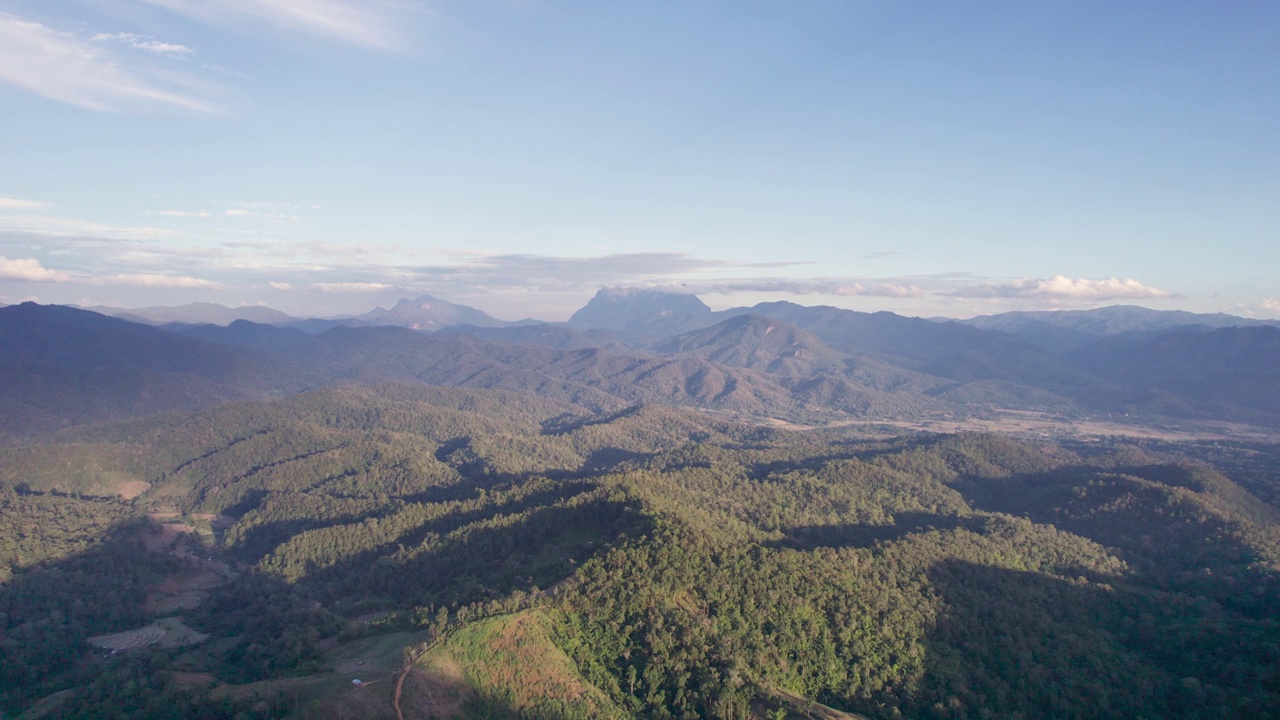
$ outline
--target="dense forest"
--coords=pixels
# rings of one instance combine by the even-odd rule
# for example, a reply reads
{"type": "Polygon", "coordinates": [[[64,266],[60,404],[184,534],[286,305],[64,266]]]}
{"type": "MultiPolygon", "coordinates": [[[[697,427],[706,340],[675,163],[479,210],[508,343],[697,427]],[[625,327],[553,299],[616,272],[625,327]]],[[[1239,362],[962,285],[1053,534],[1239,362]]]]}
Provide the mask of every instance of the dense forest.
{"type": "Polygon", "coordinates": [[[1222,442],[1035,442],[988,434],[874,436],[849,428],[789,430],[730,422],[707,414],[644,404],[602,414],[518,392],[387,385],[332,389],[65,432],[54,439],[0,447],[0,703],[25,717],[396,717],[390,702],[361,706],[380,686],[318,693],[312,681],[372,673],[379,660],[362,648],[359,665],[341,664],[347,648],[386,647],[388,688],[398,673],[408,698],[458,696],[456,707],[425,703],[420,713],[485,717],[818,717],[839,711],[874,718],[1280,717],[1280,462],[1272,445],[1222,442]],[[573,683],[519,682],[517,672],[477,662],[483,648],[516,631],[541,643],[536,656],[572,669],[573,683]],[[431,673],[454,664],[465,668],[450,686],[431,673]]]}

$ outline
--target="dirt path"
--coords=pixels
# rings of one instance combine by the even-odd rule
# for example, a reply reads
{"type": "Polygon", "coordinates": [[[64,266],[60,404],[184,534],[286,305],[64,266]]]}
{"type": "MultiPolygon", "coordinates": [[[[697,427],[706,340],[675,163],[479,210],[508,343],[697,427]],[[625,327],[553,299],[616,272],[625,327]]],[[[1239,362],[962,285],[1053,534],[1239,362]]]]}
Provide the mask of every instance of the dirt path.
{"type": "Polygon", "coordinates": [[[418,652],[406,656],[404,666],[398,677],[394,693],[393,703],[398,720],[404,720],[404,716],[400,705],[402,696],[403,686],[408,674],[412,669],[416,662],[423,657],[440,642],[440,638],[437,637],[427,646],[423,648],[418,652]]]}
{"type": "Polygon", "coordinates": [[[817,702],[771,686],[767,686],[768,691],[792,707],[792,709],[816,720],[869,720],[863,716],[840,711],[817,702]]]}
{"type": "Polygon", "coordinates": [[[404,720],[404,716],[400,704],[404,682],[409,672],[412,667],[412,663],[407,662],[404,668],[401,672],[397,681],[394,693],[394,707],[398,720],[404,720]]]}

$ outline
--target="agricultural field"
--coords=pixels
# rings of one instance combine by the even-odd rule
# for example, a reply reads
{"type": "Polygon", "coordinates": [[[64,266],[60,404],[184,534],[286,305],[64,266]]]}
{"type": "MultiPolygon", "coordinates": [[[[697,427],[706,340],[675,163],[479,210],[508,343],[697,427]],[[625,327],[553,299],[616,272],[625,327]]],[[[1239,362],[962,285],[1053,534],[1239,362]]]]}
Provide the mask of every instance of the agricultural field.
{"type": "Polygon", "coordinates": [[[143,627],[127,631],[88,638],[87,642],[91,645],[114,653],[127,651],[154,645],[170,648],[189,646],[203,642],[208,636],[185,626],[180,618],[164,618],[143,627]]]}

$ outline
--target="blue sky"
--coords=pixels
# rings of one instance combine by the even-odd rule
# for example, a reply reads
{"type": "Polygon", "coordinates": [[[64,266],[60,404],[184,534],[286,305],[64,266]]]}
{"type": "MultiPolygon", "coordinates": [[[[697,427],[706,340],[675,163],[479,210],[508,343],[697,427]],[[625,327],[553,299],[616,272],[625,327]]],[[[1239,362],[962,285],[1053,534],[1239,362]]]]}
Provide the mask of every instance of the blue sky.
{"type": "Polygon", "coordinates": [[[715,308],[779,300],[931,316],[1117,304],[1280,317],[1280,7],[1273,3],[1079,2],[986,3],[846,2],[419,2],[371,0],[0,0],[0,300],[139,306],[205,301],[269,305],[298,315],[354,313],[424,293],[480,307],[502,318],[564,319],[602,286],[667,286],[694,291],[715,308]]]}

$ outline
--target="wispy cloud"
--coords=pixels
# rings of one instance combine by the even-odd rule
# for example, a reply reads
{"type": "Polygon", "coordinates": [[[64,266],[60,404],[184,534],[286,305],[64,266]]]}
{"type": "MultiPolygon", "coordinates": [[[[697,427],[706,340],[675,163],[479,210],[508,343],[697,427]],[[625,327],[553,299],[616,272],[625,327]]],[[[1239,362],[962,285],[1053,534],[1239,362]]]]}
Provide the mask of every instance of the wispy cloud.
{"type": "Polygon", "coordinates": [[[392,289],[396,286],[387,283],[369,282],[335,282],[331,283],[313,283],[310,287],[328,293],[340,292],[352,293],[375,292],[392,289]]]}
{"type": "Polygon", "coordinates": [[[876,251],[859,256],[859,259],[864,259],[864,260],[895,256],[903,254],[899,251],[885,250],[883,251],[876,251]]]}
{"type": "Polygon", "coordinates": [[[70,280],[70,275],[64,272],[47,269],[36,258],[21,258],[9,259],[0,255],[0,280],[27,282],[58,282],[70,280]]]}
{"type": "Polygon", "coordinates": [[[124,226],[87,221],[69,217],[21,215],[0,216],[0,231],[12,231],[54,236],[85,237],[108,239],[155,240],[179,237],[180,233],[170,229],[142,226],[124,226]]]}
{"type": "Polygon", "coordinates": [[[0,197],[0,209],[39,210],[46,209],[52,207],[52,203],[11,198],[0,197]]]}
{"type": "Polygon", "coordinates": [[[995,298],[1056,301],[1100,301],[1126,299],[1148,299],[1177,298],[1181,296],[1171,291],[1147,286],[1134,279],[1105,278],[1101,279],[1071,278],[1061,275],[1043,279],[1020,279],[1000,284],[986,284],[970,285],[939,294],[947,296],[966,298],[995,298]]]}
{"type": "Polygon", "coordinates": [[[382,50],[396,49],[403,45],[402,20],[408,8],[405,3],[385,0],[220,0],[216,3],[205,0],[143,0],[149,4],[171,10],[206,23],[236,29],[265,25],[296,34],[318,37],[347,44],[382,50]]]}
{"type": "Polygon", "coordinates": [[[104,277],[92,278],[88,280],[91,284],[112,285],[121,285],[150,288],[161,288],[216,289],[224,286],[220,283],[210,280],[187,276],[175,275],[143,273],[139,274],[118,274],[104,277]]]}
{"type": "Polygon", "coordinates": [[[459,264],[402,268],[406,272],[422,281],[463,283],[492,288],[537,288],[563,290],[579,290],[607,285],[655,283],[671,281],[694,274],[731,268],[758,267],[774,267],[803,264],[798,262],[757,264],[702,258],[683,253],[647,252],[583,257],[564,257],[539,255],[507,254],[476,257],[459,264]]]}
{"type": "Polygon", "coordinates": [[[293,286],[289,282],[268,281],[268,286],[273,289],[277,290],[288,291],[293,289],[293,286]]]}
{"type": "Polygon", "coordinates": [[[193,50],[186,46],[179,44],[162,42],[132,33],[121,32],[112,34],[106,33],[100,33],[93,36],[89,40],[96,42],[114,41],[131,48],[158,54],[183,57],[192,54],[193,50]]]}
{"type": "Polygon", "coordinates": [[[764,293],[782,293],[798,295],[814,294],[847,297],[868,296],[902,298],[919,298],[926,294],[923,289],[915,285],[896,283],[882,283],[849,279],[763,279],[759,280],[747,279],[688,284],[695,292],[705,294],[764,293]]]}
{"type": "Polygon", "coordinates": [[[181,92],[170,90],[120,63],[108,52],[73,35],[6,13],[0,13],[0,80],[50,99],[98,111],[115,111],[142,107],[167,106],[202,112],[216,112],[216,106],[181,92]]]}

